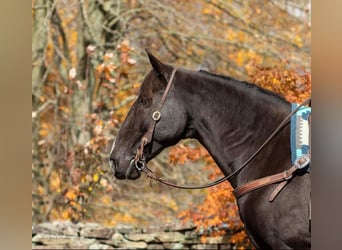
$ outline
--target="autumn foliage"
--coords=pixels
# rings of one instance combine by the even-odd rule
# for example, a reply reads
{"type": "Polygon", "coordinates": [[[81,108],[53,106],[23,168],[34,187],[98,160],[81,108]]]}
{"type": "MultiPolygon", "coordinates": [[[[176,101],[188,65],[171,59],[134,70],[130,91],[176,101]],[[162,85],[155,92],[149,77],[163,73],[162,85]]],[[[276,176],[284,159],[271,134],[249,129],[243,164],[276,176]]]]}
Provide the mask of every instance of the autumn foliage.
{"type": "MultiPolygon", "coordinates": [[[[86,218],[91,214],[89,203],[97,192],[111,192],[113,188],[108,177],[104,175],[109,171],[105,163],[103,153],[110,143],[109,134],[116,129],[126,113],[136,92],[137,86],[132,83],[129,88],[122,88],[120,84],[128,84],[120,78],[127,78],[128,72],[136,62],[130,57],[129,43],[125,40],[115,49],[119,59],[114,58],[114,52],[106,52],[103,56],[103,61],[94,68],[95,84],[91,100],[91,107],[95,111],[91,113],[86,112],[76,121],[80,127],[79,133],[84,133],[85,137],[90,138],[84,143],[75,143],[68,147],[68,141],[72,139],[74,131],[68,129],[72,114],[70,96],[80,93],[87,97],[86,90],[87,81],[82,81],[78,79],[76,68],[69,69],[68,78],[65,84],[61,84],[60,88],[63,92],[58,95],[54,94],[52,89],[47,86],[44,94],[51,93],[49,101],[44,95],[40,100],[42,106],[46,106],[39,115],[39,140],[33,152],[34,156],[34,162],[40,161],[43,165],[39,168],[33,168],[33,177],[35,181],[33,188],[34,216],[39,216],[43,210],[44,217],[37,220],[49,220],[64,219],[76,221],[86,218]],[[55,109],[53,105],[57,102],[61,103],[55,109]],[[118,112],[107,112],[113,109],[118,112]]],[[[87,53],[91,59],[97,48],[93,46],[88,46],[87,53]]],[[[88,106],[83,108],[88,111],[88,106]]]]}
{"type": "Polygon", "coordinates": [[[302,68],[297,69],[289,68],[288,61],[282,61],[271,67],[263,67],[259,65],[253,65],[252,69],[249,73],[252,82],[259,86],[272,91],[279,94],[288,100],[289,102],[298,103],[302,102],[311,96],[311,73],[306,71],[302,68]]]}
{"type": "MultiPolygon", "coordinates": [[[[199,230],[203,232],[202,240],[204,240],[207,235],[214,236],[222,235],[228,232],[231,233],[230,242],[238,246],[250,248],[251,246],[249,242],[242,223],[239,219],[238,210],[235,199],[232,193],[233,189],[227,181],[217,186],[215,186],[209,189],[203,203],[199,205],[191,207],[187,210],[180,213],[179,216],[183,222],[191,221],[197,225],[199,230]]],[[[222,174],[209,154],[203,147],[198,144],[195,146],[188,147],[183,144],[180,144],[169,151],[170,163],[175,164],[184,164],[188,161],[204,161],[203,171],[208,173],[209,180],[214,181],[222,174]]]]}

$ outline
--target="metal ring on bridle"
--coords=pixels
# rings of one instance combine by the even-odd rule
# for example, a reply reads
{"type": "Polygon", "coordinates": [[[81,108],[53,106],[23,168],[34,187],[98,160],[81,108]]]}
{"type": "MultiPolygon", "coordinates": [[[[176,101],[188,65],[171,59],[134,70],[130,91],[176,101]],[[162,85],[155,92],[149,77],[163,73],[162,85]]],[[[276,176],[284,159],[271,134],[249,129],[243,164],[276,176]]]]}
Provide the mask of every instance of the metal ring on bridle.
{"type": "Polygon", "coordinates": [[[154,113],[153,111],[152,118],[154,121],[158,121],[161,117],[161,115],[160,111],[155,111],[154,113]]]}
{"type": "Polygon", "coordinates": [[[143,171],[141,170],[145,169],[146,165],[146,162],[142,160],[139,160],[134,162],[135,164],[135,166],[138,171],[143,171]]]}

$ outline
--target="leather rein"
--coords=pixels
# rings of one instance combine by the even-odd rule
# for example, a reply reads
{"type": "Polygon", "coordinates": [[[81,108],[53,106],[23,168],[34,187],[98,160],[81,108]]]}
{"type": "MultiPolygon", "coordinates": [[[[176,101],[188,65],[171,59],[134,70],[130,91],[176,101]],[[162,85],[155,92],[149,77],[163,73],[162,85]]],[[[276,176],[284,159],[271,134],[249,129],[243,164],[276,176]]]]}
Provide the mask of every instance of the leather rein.
{"type": "MultiPolygon", "coordinates": [[[[152,122],[149,128],[142,138],[135,157],[132,161],[134,161],[134,165],[138,171],[144,172],[148,177],[168,186],[181,189],[201,189],[215,186],[223,182],[228,180],[238,173],[250,163],[257,155],[276,135],[287,123],[296,112],[302,107],[310,103],[311,97],[306,100],[301,104],[286,117],[259,148],[237,169],[230,174],[207,184],[194,186],[185,186],[172,183],[157,176],[147,167],[146,160],[144,156],[144,149],[152,140],[153,134],[157,123],[161,118],[161,110],[163,106],[171,87],[177,68],[174,68],[172,72],[161,100],[156,110],[152,114],[152,122]]],[[[306,167],[310,162],[310,157],[307,155],[302,156],[304,157],[299,158],[291,168],[281,173],[269,176],[255,180],[236,188],[233,192],[237,199],[243,195],[251,191],[264,186],[275,183],[280,183],[271,195],[269,201],[273,201],[276,196],[297,171],[306,167]]]]}

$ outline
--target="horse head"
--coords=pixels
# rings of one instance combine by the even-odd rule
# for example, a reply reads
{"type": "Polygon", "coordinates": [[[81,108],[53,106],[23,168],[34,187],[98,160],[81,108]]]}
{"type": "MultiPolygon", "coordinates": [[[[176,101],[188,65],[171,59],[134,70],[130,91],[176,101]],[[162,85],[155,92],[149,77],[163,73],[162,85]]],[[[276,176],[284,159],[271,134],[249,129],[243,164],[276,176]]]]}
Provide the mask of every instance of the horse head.
{"type": "Polygon", "coordinates": [[[170,65],[164,64],[147,50],[146,50],[151,64],[153,68],[147,75],[143,81],[140,88],[139,94],[127,115],[113,144],[109,159],[111,168],[118,179],[136,179],[140,177],[141,168],[143,168],[147,162],[168,146],[173,145],[183,138],[187,123],[187,116],[182,101],[175,92],[174,86],[177,79],[177,73],[175,68],[170,65]],[[170,89],[166,90],[169,83],[170,89]],[[170,80],[173,82],[171,86],[170,80]]]}

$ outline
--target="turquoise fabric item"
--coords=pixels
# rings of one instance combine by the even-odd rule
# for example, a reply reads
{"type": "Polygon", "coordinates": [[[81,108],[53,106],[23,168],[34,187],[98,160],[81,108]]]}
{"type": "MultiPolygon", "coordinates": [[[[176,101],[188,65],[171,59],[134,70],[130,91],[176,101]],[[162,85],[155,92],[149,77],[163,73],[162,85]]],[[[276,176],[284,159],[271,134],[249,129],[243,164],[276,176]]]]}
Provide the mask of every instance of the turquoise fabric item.
{"type": "MultiPolygon", "coordinates": [[[[302,106],[291,118],[291,134],[290,138],[291,148],[291,156],[292,164],[294,164],[295,160],[299,158],[301,156],[305,154],[309,154],[309,125],[308,118],[309,120],[309,115],[311,112],[311,107],[302,106]]],[[[300,104],[294,103],[292,105],[292,111],[296,109],[299,105],[300,104]]]]}

